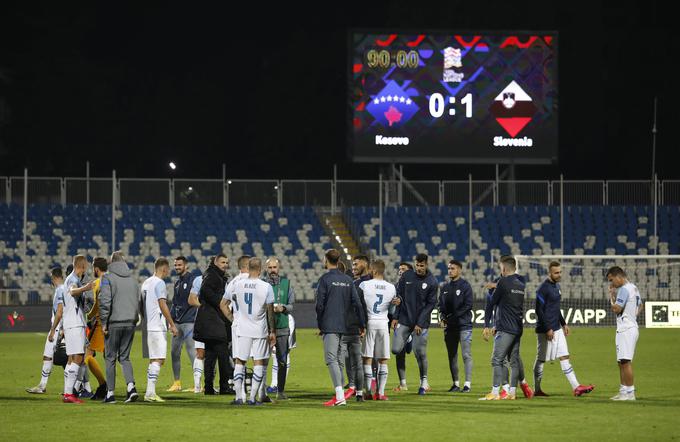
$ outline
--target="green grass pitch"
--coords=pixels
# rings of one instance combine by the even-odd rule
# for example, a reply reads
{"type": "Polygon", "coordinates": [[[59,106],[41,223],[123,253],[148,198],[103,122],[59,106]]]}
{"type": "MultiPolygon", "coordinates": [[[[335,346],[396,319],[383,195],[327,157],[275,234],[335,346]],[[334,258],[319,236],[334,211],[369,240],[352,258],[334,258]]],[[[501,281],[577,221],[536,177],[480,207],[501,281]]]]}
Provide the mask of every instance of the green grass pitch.
{"type": "MultiPolygon", "coordinates": [[[[436,440],[679,440],[677,427],[680,416],[680,375],[680,330],[641,330],[634,366],[638,401],[617,403],[608,399],[618,391],[619,382],[614,349],[614,328],[573,328],[569,341],[573,365],[580,382],[596,384],[595,392],[575,399],[558,363],[546,364],[542,388],[552,397],[512,401],[481,402],[476,399],[488,391],[491,377],[490,358],[491,344],[481,340],[481,330],[475,328],[473,342],[473,394],[447,394],[450,381],[441,329],[432,329],[428,347],[431,393],[423,397],[417,396],[418,372],[413,354],[406,359],[410,392],[391,393],[398,380],[394,361],[390,361],[389,402],[350,402],[346,408],[325,408],[320,405],[332,395],[328,373],[323,361],[321,339],[311,330],[298,330],[298,348],[292,351],[292,366],[287,390],[291,401],[250,408],[229,406],[232,397],[207,397],[190,393],[163,393],[171,383],[172,371],[169,362],[162,368],[157,390],[167,401],[164,405],[147,403],[104,405],[90,401],[83,405],[61,404],[59,395],[63,387],[63,369],[53,368],[46,395],[29,395],[23,391],[39,382],[44,334],[32,333],[0,334],[0,440],[187,440],[233,438],[244,441],[255,440],[409,440],[413,441],[436,440]]],[[[146,385],[146,361],[141,356],[141,338],[137,335],[132,356],[138,389],[142,395],[146,385]]],[[[529,382],[535,353],[535,333],[527,328],[522,343],[522,354],[529,382]]],[[[182,378],[183,388],[192,385],[191,366],[183,353],[182,378]]],[[[117,397],[124,398],[122,374],[119,367],[117,397]]]]}

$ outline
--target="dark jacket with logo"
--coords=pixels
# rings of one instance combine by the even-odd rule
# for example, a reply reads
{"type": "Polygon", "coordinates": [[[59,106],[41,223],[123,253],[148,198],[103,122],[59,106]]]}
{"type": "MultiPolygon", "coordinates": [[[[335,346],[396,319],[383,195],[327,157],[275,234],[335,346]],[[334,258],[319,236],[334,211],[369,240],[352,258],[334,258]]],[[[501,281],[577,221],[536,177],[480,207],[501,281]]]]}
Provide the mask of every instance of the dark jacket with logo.
{"type": "Polygon", "coordinates": [[[317,322],[319,330],[323,333],[334,333],[343,334],[347,333],[347,322],[346,313],[348,309],[352,308],[357,316],[361,328],[365,327],[366,320],[365,313],[363,309],[351,277],[346,275],[337,269],[332,269],[320,277],[317,287],[316,294],[316,306],[317,322]]]}
{"type": "Polygon", "coordinates": [[[499,279],[491,297],[487,302],[487,309],[495,309],[494,320],[494,325],[496,330],[521,336],[523,331],[524,303],[526,292],[526,286],[524,280],[520,275],[512,274],[499,279]]]}
{"type": "Polygon", "coordinates": [[[194,327],[194,339],[199,342],[214,341],[219,341],[228,342],[230,338],[230,329],[231,323],[222,313],[219,306],[223,296],[228,278],[218,267],[211,263],[203,275],[203,281],[200,290],[199,296],[201,304],[198,310],[194,327]]]}
{"type": "Polygon", "coordinates": [[[547,278],[539,287],[536,294],[536,302],[535,309],[537,318],[536,327],[536,333],[545,333],[549,330],[557,331],[566,323],[562,315],[560,307],[561,296],[559,283],[556,283],[547,278]]]}
{"type": "Polygon", "coordinates": [[[196,307],[189,305],[188,300],[194,277],[190,272],[187,272],[179,277],[174,285],[174,292],[172,301],[171,316],[174,322],[179,324],[184,323],[193,323],[196,317],[197,309],[196,307]]]}
{"type": "MultiPolygon", "coordinates": [[[[346,335],[360,335],[361,323],[357,314],[351,303],[346,310],[347,330],[346,335]]],[[[361,282],[366,281],[372,279],[372,275],[368,274],[352,281],[357,292],[359,295],[359,286],[361,282]]],[[[359,296],[359,300],[362,305],[362,312],[366,312],[366,305],[365,300],[363,296],[359,296]]]]}
{"type": "Polygon", "coordinates": [[[396,293],[401,300],[401,304],[396,308],[393,318],[398,320],[399,324],[412,328],[417,325],[424,329],[429,328],[431,320],[431,314],[437,302],[437,296],[438,284],[436,279],[429,270],[425,275],[420,276],[413,270],[405,271],[397,284],[396,293]]]}
{"type": "Polygon", "coordinates": [[[456,281],[450,280],[440,288],[439,309],[440,317],[445,320],[447,329],[467,330],[472,329],[472,318],[473,292],[469,283],[464,278],[460,278],[456,281]]]}

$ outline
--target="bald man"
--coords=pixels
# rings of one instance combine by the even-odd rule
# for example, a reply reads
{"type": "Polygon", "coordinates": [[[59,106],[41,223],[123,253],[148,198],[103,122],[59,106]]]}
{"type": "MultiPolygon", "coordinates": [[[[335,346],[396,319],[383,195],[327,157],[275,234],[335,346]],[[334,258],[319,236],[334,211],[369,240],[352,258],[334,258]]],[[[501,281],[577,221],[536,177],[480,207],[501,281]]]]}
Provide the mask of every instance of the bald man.
{"type": "Polygon", "coordinates": [[[282,400],[288,399],[285,393],[285,388],[287,373],[288,356],[290,349],[290,331],[289,316],[293,311],[293,307],[295,296],[293,289],[288,278],[280,276],[280,262],[278,258],[274,257],[270,257],[266,262],[266,280],[272,285],[274,292],[274,308],[276,323],[276,357],[278,369],[277,376],[277,399],[282,400]]]}

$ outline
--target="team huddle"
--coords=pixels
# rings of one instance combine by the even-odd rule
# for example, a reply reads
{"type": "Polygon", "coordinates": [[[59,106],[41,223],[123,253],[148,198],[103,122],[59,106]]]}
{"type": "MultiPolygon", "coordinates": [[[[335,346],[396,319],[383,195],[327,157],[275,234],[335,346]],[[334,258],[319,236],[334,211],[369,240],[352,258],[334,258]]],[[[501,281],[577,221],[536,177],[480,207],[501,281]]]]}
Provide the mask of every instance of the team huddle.
{"type": "MultiPolygon", "coordinates": [[[[169,302],[165,280],[170,276],[170,261],[161,257],[154,262],[154,273],[139,287],[120,252],[115,252],[109,261],[96,257],[92,264],[95,279],[85,283],[89,263],[83,255],[75,256],[65,275],[60,267],[50,271],[55,291],[52,309],[52,325],[45,343],[41,382],[27,392],[43,394],[54,364],[64,366],[64,403],[82,403],[83,398],[98,399],[105,403],[115,403],[116,361],[121,364],[127,388],[125,402],[134,402],[139,398],[130,361],[130,350],[141,313],[143,354],[149,361],[144,402],[165,402],[156,392],[156,384],[167,355],[167,333],[172,333],[172,363],[174,382],[168,391],[181,391],[180,359],[183,346],[193,364],[194,393],[235,395],[232,405],[260,405],[275,398],[286,401],[285,385],[290,366],[290,350],[295,347],[295,326],[292,314],[295,295],[288,278],[280,276],[279,260],[243,256],[238,259],[239,275],[228,280],[229,259],[223,254],[213,257],[203,275],[194,277],[187,269],[187,258],[177,257],[173,263],[176,275],[173,299],[169,302]],[[106,377],[95,359],[96,351],[105,354],[106,377]],[[266,386],[267,366],[273,356],[271,386],[266,386]],[[94,392],[90,385],[90,371],[100,383],[94,392]],[[213,387],[219,363],[219,390],[213,387]],[[252,358],[252,371],[245,368],[252,358]]],[[[395,354],[399,383],[394,392],[408,391],[406,380],[406,354],[414,353],[420,374],[419,396],[429,393],[427,349],[432,313],[436,307],[444,335],[452,383],[449,392],[472,392],[472,368],[473,290],[462,276],[463,264],[455,259],[448,262],[448,280],[440,285],[428,268],[428,255],[418,253],[414,263],[401,262],[397,284],[385,281],[385,261],[358,254],[353,260],[350,277],[337,250],[329,249],[324,256],[325,273],[317,283],[315,304],[318,328],[323,340],[324,356],[335,393],[325,406],[346,406],[348,399],[387,401],[388,361],[395,354]],[[464,361],[465,382],[461,385],[458,367],[459,347],[464,361]]],[[[567,340],[570,331],[560,309],[562,269],[559,262],[550,262],[547,279],[536,290],[537,352],[533,368],[534,389],[526,381],[520,350],[527,292],[526,280],[516,272],[516,261],[511,255],[500,258],[500,278],[488,284],[482,339],[493,338],[491,391],[479,400],[515,400],[518,383],[525,397],[548,396],[541,386],[544,363],[557,360],[576,397],[594,390],[594,385],[580,384],[570,362],[567,340]]],[[[611,267],[607,273],[612,310],[617,316],[616,351],[620,372],[620,391],[612,400],[635,400],[632,363],[638,336],[637,317],[642,309],[640,293],[621,267],[611,267]]]]}

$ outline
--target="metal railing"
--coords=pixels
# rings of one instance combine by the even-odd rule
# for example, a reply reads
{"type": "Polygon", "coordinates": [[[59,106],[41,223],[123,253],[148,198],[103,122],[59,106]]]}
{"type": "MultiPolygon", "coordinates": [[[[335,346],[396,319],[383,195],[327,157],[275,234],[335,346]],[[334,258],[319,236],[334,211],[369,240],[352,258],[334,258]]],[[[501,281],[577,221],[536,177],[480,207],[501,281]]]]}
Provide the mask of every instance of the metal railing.
{"type": "MultiPolygon", "coordinates": [[[[318,206],[327,207],[358,206],[378,206],[381,190],[379,180],[317,180],[173,179],[119,178],[115,180],[117,198],[116,205],[220,205],[225,207],[242,205],[259,206],[318,206]]],[[[563,180],[544,180],[538,181],[516,180],[472,180],[472,198],[475,206],[523,205],[654,205],[654,182],[650,180],[563,180]]],[[[113,178],[56,177],[36,177],[28,176],[27,204],[111,204],[113,178]]],[[[469,204],[470,180],[419,181],[415,180],[383,179],[382,198],[384,206],[436,206],[469,204]]],[[[24,177],[0,177],[0,203],[24,204],[24,177]]],[[[655,181],[659,205],[680,205],[680,180],[655,181]]]]}

